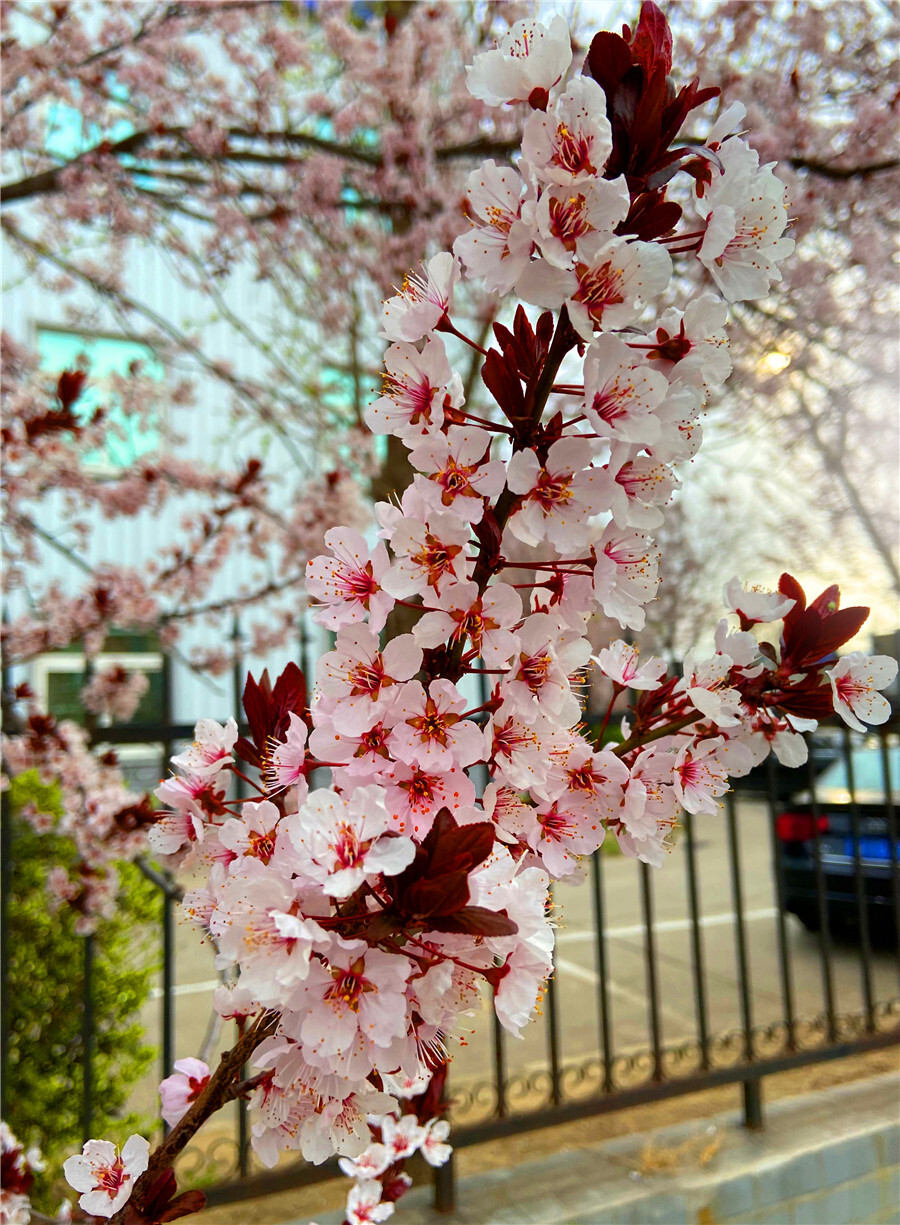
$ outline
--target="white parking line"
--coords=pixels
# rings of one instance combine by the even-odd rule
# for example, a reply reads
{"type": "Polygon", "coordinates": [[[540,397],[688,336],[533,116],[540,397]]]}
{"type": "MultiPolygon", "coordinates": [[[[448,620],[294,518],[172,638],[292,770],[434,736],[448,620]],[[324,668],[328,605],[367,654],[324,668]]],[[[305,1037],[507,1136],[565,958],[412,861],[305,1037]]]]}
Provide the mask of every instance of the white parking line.
{"type": "MultiPolygon", "coordinates": [[[[599,981],[599,976],[595,970],[581,966],[566,959],[556,957],[555,964],[557,971],[595,986],[599,981]]],[[[644,1010],[647,1008],[647,995],[640,992],[634,991],[611,979],[607,984],[608,993],[644,1010]]],[[[680,1025],[692,1026],[694,1022],[692,1018],[664,1001],[660,1001],[660,1013],[680,1025]]]]}
{"type": "MultiPolygon", "coordinates": [[[[689,930],[693,924],[690,918],[685,918],[657,922],[653,924],[653,932],[662,933],[689,930]]],[[[557,944],[591,941],[595,939],[595,932],[592,928],[583,930],[563,931],[557,935],[557,944]]],[[[716,914],[703,916],[699,919],[699,926],[703,928],[730,925],[735,922],[736,917],[733,912],[724,912],[716,914]]],[[[607,939],[626,938],[643,935],[645,929],[643,923],[606,929],[607,939]]],[[[743,917],[745,922],[774,918],[778,913],[776,908],[770,907],[745,912],[743,917]]]]}
{"type": "MultiPolygon", "coordinates": [[[[221,979],[217,979],[178,985],[172,988],[172,995],[176,996],[197,994],[214,990],[222,984],[221,979]]],[[[156,987],[151,989],[150,999],[160,999],[163,995],[163,988],[156,987]]]]}
{"type": "MultiPolygon", "coordinates": [[[[219,979],[177,985],[171,990],[174,996],[199,994],[212,991],[222,983],[219,979]]],[[[557,945],[595,940],[595,932],[591,930],[561,931],[557,936],[557,945]]],[[[595,972],[557,958],[557,965],[573,976],[594,984],[598,981],[595,972]]],[[[607,929],[606,936],[610,939],[635,937],[644,934],[643,923],[607,929]]],[[[691,926],[691,920],[686,918],[658,922],[653,925],[654,932],[661,933],[688,930],[691,926]]],[[[732,924],[736,918],[732,911],[700,917],[699,925],[704,928],[732,924]]],[[[744,920],[748,922],[774,918],[777,914],[776,908],[765,908],[745,912],[744,920]]],[[[645,1002],[645,998],[613,983],[610,990],[627,998],[632,998],[634,1002],[645,1002]]],[[[160,987],[151,988],[150,998],[156,1000],[162,998],[163,992],[160,987]]]]}

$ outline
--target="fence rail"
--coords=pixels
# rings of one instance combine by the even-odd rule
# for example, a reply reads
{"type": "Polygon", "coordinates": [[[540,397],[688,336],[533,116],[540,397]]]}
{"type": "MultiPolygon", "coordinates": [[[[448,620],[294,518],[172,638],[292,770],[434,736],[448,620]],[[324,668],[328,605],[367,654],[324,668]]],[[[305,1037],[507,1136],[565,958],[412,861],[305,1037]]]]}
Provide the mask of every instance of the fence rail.
{"type": "MultiPolygon", "coordinates": [[[[727,795],[722,817],[683,815],[670,862],[660,871],[600,852],[590,858],[582,887],[555,886],[555,900],[561,912],[556,973],[548,986],[542,1016],[522,1043],[511,1042],[490,1008],[473,1019],[473,1031],[452,1062],[449,1088],[455,1148],[727,1084],[742,1085],[745,1123],[752,1128],[763,1125],[762,1081],[768,1075],[900,1043],[900,875],[895,784],[900,775],[900,736],[892,729],[864,737],[836,731],[815,742],[806,771],[786,773],[772,760],[750,785],[727,795]]],[[[210,1203],[223,1203],[320,1181],[337,1173],[334,1162],[318,1167],[293,1162],[262,1172],[251,1153],[246,1106],[237,1102],[230,1132],[198,1137],[180,1159],[180,1182],[204,1186],[210,1203]]],[[[176,1046],[175,1007],[179,986],[174,915],[176,888],[171,876],[141,865],[163,894],[161,929],[160,1077],[170,1074],[174,1058],[190,1053],[176,1046]]],[[[98,743],[155,745],[154,764],[164,770],[176,744],[193,736],[191,726],[168,723],[97,729],[98,743]]],[[[84,945],[83,1121],[86,1139],[92,1123],[92,937],[84,945]]],[[[453,1163],[434,1172],[436,1206],[447,1210],[454,1202],[453,1163]]],[[[233,700],[239,710],[238,669],[233,700]]]]}

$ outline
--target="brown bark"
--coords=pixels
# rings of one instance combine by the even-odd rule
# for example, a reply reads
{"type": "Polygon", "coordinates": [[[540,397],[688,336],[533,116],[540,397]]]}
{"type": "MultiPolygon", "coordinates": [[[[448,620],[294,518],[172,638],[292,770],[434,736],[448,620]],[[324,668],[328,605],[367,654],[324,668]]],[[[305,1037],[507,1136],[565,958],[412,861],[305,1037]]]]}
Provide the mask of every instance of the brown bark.
{"type": "Polygon", "coordinates": [[[207,1119],[225,1104],[240,1094],[244,1088],[239,1081],[241,1070],[257,1047],[274,1032],[280,1017],[279,1013],[266,1013],[240,1037],[235,1046],[223,1054],[219,1063],[201,1094],[160,1145],[151,1153],[147,1170],[138,1179],[131,1197],[111,1219],[111,1225],[121,1225],[129,1211],[141,1208],[148,1193],[162,1173],[171,1167],[179,1154],[207,1119]]]}

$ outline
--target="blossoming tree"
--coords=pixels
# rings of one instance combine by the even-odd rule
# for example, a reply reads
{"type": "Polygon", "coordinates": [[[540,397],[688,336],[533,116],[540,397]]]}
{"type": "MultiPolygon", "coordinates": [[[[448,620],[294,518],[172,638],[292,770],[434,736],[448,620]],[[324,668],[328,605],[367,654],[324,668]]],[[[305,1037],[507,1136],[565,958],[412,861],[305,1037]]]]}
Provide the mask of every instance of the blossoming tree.
{"type": "Polygon", "coordinates": [[[730,374],[726,329],[729,302],[764,299],[791,250],[782,183],[737,134],[742,109],[726,107],[696,146],[677,144],[683,124],[718,91],[672,81],[671,35],[661,11],[647,1],[635,29],[595,36],[583,65],[574,65],[567,23],[522,21],[470,66],[467,87],[486,104],[521,112],[522,151],[513,168],[488,160],[468,179],[469,230],[410,276],[384,306],[385,392],[366,412],[370,429],[402,441],[416,475],[397,502],[377,506],[378,540],[340,526],[326,535],[327,552],[307,565],[307,585],[322,624],[336,632],[335,647],[319,661],[313,699],[294,665],[272,687],[248,680],[244,703],[251,736],[204,719],[159,793],[165,807],[148,836],[160,853],[189,852],[210,874],[184,897],[184,911],[212,942],[231,981],[215,994],[220,1015],[238,1021],[238,1039],[214,1069],[184,1055],[159,1088],[170,1133],[152,1152],[135,1136],[121,1152],[97,1139],[66,1164],[83,1212],[121,1224],[170,1221],[198,1207],[196,1192],[177,1197],[172,1162],[204,1121],[231,1099],[249,1099],[254,1151],[269,1165],[291,1150],[316,1163],[336,1154],[353,1183],[346,1206],[350,1225],[386,1219],[409,1183],[403,1164],[417,1149],[434,1165],[450,1156],[442,1090],[454,1029],[483,989],[508,1032],[522,1033],[553,966],[550,881],[579,878],[583,858],[614,837],[625,854],[660,867],[679,810],[713,814],[729,783],[773,751],[788,765],[805,759],[802,731],[834,711],[850,721],[884,722],[888,706],[877,692],[897,671],[892,661],[853,654],[832,667],[833,653],[859,631],[868,610],[842,607],[836,586],[810,601],[789,573],[768,593],[729,583],[712,655],[690,654],[679,676],[618,637],[593,656],[584,630],[597,610],[636,631],[656,590],[659,555],[653,538],[684,462],[700,447],[703,402],[730,374]],[[591,739],[580,725],[579,683],[592,667],[632,698],[619,740],[591,739]],[[473,282],[502,295],[510,311],[486,346],[465,334],[457,307],[473,282]],[[493,407],[475,415],[444,343],[450,336],[475,351],[493,407]],[[709,272],[711,288],[659,313],[675,268],[697,260],[709,272]],[[407,608],[411,631],[383,634],[390,611],[407,608]],[[234,773],[257,792],[249,802],[227,798],[234,773]],[[331,770],[330,787],[309,787],[312,770],[331,770]],[[487,698],[473,697],[473,677],[486,677],[487,698]],[[518,544],[533,550],[527,561],[512,560],[518,544]]]}

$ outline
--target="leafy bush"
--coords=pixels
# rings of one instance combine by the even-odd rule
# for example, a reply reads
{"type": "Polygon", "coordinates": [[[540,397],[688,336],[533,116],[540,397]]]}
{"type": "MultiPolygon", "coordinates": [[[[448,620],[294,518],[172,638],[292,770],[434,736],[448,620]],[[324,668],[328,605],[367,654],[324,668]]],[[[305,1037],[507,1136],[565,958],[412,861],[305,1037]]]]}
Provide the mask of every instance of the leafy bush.
{"type": "MultiPolygon", "coordinates": [[[[51,832],[39,834],[15,814],[32,801],[40,811],[60,814],[59,789],[41,784],[34,770],[11,780],[12,830],[7,914],[9,951],[6,1118],[16,1136],[26,1145],[38,1144],[48,1164],[32,1195],[37,1203],[44,1201],[65,1157],[81,1148],[82,1138],[83,1086],[82,1082],[84,938],[75,932],[73,912],[65,906],[53,914],[44,885],[47,872],[58,865],[70,869],[77,859],[72,841],[51,832]]],[[[136,1015],[148,997],[154,965],[148,938],[159,928],[160,900],[155,888],[132,864],[117,864],[121,885],[116,917],[100,921],[95,934],[93,968],[94,1034],[92,1134],[120,1142],[144,1123],[137,1115],[123,1113],[132,1087],[148,1067],[156,1051],[145,1043],[136,1015]]]]}

